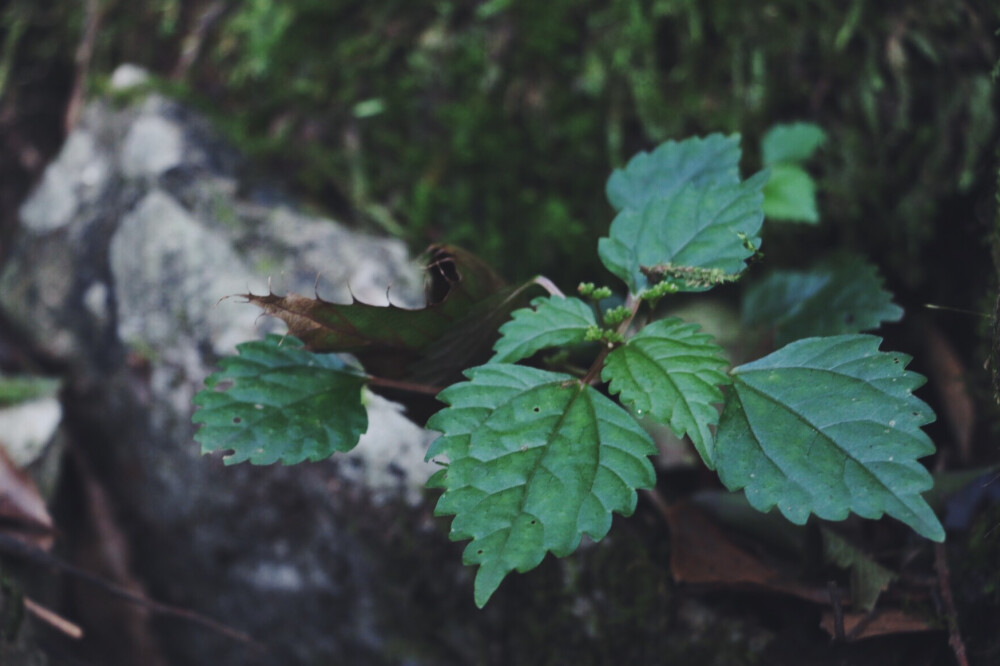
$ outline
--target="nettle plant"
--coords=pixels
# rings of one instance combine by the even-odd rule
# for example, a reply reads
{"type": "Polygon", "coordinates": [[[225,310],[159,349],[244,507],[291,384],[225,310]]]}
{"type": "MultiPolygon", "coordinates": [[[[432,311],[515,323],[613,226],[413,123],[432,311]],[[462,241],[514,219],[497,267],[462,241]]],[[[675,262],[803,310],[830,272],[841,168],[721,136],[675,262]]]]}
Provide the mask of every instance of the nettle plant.
{"type": "Polygon", "coordinates": [[[195,398],[202,452],[225,451],[226,464],[316,461],[353,448],[368,425],[363,391],[407,391],[440,401],[426,426],[441,433],[426,454],[442,466],[426,485],[443,490],[435,514],[453,516],[450,539],[471,540],[464,552],[464,564],[478,565],[474,588],[475,604],[483,607],[508,573],[536,568],[548,551],[561,558],[576,550],[585,534],[596,541],[608,534],[615,511],[627,517],[636,509],[637,490],[653,488],[656,478],[650,458],[658,450],[642,423],[660,423],[689,438],[704,463],[730,491],[743,491],[752,506],[765,513],[775,507],[791,522],[802,525],[812,513],[825,520],[844,520],[851,511],[870,520],[889,514],[931,540],[942,541],[944,530],[921,494],[932,486],[932,477],[917,459],[935,451],[921,427],[935,419],[930,407],[911,394],[925,379],[905,369],[910,356],[879,351],[880,338],[860,333],[901,317],[873,267],[856,258],[841,257],[806,272],[775,272],[745,292],[743,307],[747,323],[767,322],[781,348],[755,361],[730,368],[721,348],[698,325],[673,317],[657,318],[657,304],[679,292],[702,292],[738,279],[758,252],[766,204],[777,217],[816,221],[811,179],[797,166],[823,138],[806,125],[770,134],[763,146],[767,170],[743,181],[739,176],[740,137],[716,135],[663,144],[651,153],[641,153],[609,177],[607,195],[617,214],[598,246],[599,259],[628,289],[616,307],[600,307],[613,290],[582,283],[576,296],[565,296],[545,277],[508,286],[472,254],[439,245],[428,253],[428,305],[418,311],[360,303],[340,304],[294,295],[246,295],[247,300],[286,322],[290,333],[240,345],[195,398]]]}

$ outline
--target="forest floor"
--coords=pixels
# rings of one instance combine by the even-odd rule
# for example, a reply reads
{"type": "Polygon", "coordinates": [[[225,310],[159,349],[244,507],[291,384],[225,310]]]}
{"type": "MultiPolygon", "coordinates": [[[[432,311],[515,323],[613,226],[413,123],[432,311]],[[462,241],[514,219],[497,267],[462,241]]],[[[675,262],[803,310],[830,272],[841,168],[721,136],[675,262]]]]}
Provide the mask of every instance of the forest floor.
{"type": "MultiPolygon", "coordinates": [[[[987,468],[1000,462],[995,436],[996,407],[989,399],[969,391],[953,378],[980,371],[934,321],[920,316],[896,334],[913,340],[935,360],[922,369],[932,380],[953,387],[936,398],[943,425],[939,433],[956,444],[934,463],[942,474],[951,469],[983,469],[974,482],[965,477],[952,477],[958,492],[937,505],[946,513],[950,537],[944,546],[915,541],[899,529],[860,527],[852,534],[875,559],[864,558],[852,550],[842,557],[859,557],[834,573],[831,567],[802,572],[803,561],[784,556],[761,535],[771,529],[767,526],[738,535],[720,529],[725,512],[708,499],[699,504],[646,496],[636,520],[669,527],[672,576],[680,594],[707,609],[707,617],[742,617],[745,626],[762,626],[770,644],[758,653],[759,664],[908,664],[1000,664],[1000,528],[1000,479],[987,468]],[[891,573],[894,581],[871,612],[855,612],[844,602],[853,577],[870,576],[875,561],[896,563],[891,573]]],[[[18,208],[59,148],[79,98],[73,71],[56,67],[38,70],[36,82],[0,99],[0,257],[6,256],[17,228],[18,208]]],[[[0,325],[0,371],[5,374],[54,370],[34,353],[30,344],[0,325]]],[[[702,476],[685,473],[677,485],[698,491],[702,476]]],[[[824,548],[818,529],[805,534],[807,549],[824,548]]]]}

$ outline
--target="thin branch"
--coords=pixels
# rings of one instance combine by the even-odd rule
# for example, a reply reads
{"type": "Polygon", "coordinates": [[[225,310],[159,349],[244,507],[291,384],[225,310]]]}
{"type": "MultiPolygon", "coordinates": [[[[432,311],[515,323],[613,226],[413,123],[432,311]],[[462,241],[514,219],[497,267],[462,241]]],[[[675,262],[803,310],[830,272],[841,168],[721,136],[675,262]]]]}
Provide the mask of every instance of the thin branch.
{"type": "Polygon", "coordinates": [[[197,17],[192,28],[183,39],[181,45],[181,52],[177,62],[171,73],[171,78],[176,81],[182,80],[201,53],[207,33],[228,10],[227,3],[220,0],[215,0],[197,17]]]}
{"type": "Polygon", "coordinates": [[[603,367],[604,362],[608,354],[613,350],[614,346],[612,343],[606,343],[603,347],[586,374],[580,381],[582,385],[589,385],[595,383],[599,378],[599,374],[603,367]]]}
{"type": "Polygon", "coordinates": [[[949,632],[949,643],[959,666],[969,666],[966,648],[960,633],[957,609],[955,605],[950,579],[950,572],[947,562],[947,554],[943,543],[934,543],[934,564],[937,575],[942,602],[944,606],[945,618],[949,632]]]}
{"type": "Polygon", "coordinates": [[[125,588],[90,572],[75,566],[43,550],[24,543],[13,537],[0,533],[0,551],[19,558],[65,573],[102,590],[113,596],[148,609],[160,614],[184,619],[207,628],[220,634],[262,650],[268,649],[250,636],[210,618],[193,611],[158,602],[136,594],[125,588]]]}
{"type": "Polygon", "coordinates": [[[23,599],[24,608],[30,613],[40,620],[73,639],[79,639],[83,637],[83,631],[79,626],[29,598],[25,597],[23,599]]]}
{"type": "Polygon", "coordinates": [[[76,71],[72,90],[64,117],[64,129],[68,134],[75,126],[82,108],[88,74],[96,40],[103,13],[99,0],[87,0],[85,7],[85,22],[83,35],[77,49],[75,56],[76,71]]]}
{"type": "MultiPolygon", "coordinates": [[[[607,356],[615,347],[613,343],[608,343],[603,347],[586,374],[580,381],[582,385],[587,385],[596,383],[599,378],[605,360],[607,356]]],[[[629,293],[626,299],[625,307],[629,308],[630,314],[621,323],[616,330],[617,334],[624,335],[634,319],[642,302],[642,300],[629,293]]]]}
{"type": "Polygon", "coordinates": [[[532,283],[539,285],[547,291],[550,295],[565,298],[564,294],[550,279],[545,276],[539,275],[532,280],[532,283]]]}
{"type": "Polygon", "coordinates": [[[845,635],[844,616],[842,602],[842,595],[835,581],[831,580],[826,583],[833,614],[834,626],[834,642],[843,643],[846,639],[845,635]]]}
{"type": "Polygon", "coordinates": [[[437,386],[413,383],[404,381],[369,375],[364,377],[370,384],[387,388],[393,388],[409,392],[431,395],[436,395],[444,389],[437,386]]]}

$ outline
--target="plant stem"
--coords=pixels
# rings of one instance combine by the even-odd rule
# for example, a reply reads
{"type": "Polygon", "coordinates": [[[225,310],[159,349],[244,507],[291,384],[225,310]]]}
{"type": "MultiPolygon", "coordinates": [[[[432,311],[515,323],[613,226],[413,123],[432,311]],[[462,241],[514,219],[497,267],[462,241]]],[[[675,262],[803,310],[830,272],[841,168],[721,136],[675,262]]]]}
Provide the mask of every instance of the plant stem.
{"type": "MultiPolygon", "coordinates": [[[[609,343],[603,347],[586,374],[580,381],[583,385],[596,384],[600,377],[600,372],[603,368],[604,361],[609,353],[617,346],[615,344],[609,343]]],[[[618,334],[624,335],[634,319],[642,302],[631,293],[629,293],[626,299],[625,306],[629,309],[630,313],[628,317],[620,324],[616,330],[618,334]]]]}
{"type": "Polygon", "coordinates": [[[532,281],[532,283],[539,285],[547,291],[550,295],[565,298],[564,294],[548,277],[541,275],[537,275],[532,281]]]}
{"type": "Polygon", "coordinates": [[[432,395],[436,395],[443,390],[442,387],[414,383],[369,375],[366,375],[365,378],[367,382],[375,386],[379,386],[387,388],[393,388],[414,393],[432,395]]]}
{"type": "Polygon", "coordinates": [[[600,371],[603,367],[604,360],[613,348],[613,344],[607,343],[596,358],[586,374],[580,381],[582,385],[587,385],[594,384],[599,378],[600,371]]]}

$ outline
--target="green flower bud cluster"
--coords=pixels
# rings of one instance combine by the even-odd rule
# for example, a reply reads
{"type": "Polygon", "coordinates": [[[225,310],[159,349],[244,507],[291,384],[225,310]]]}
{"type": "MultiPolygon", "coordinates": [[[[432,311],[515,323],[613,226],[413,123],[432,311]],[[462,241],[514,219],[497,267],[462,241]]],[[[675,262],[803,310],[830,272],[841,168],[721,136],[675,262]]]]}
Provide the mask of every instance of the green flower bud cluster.
{"type": "Polygon", "coordinates": [[[727,274],[724,270],[717,268],[708,268],[692,266],[679,266],[667,263],[651,267],[641,267],[642,272],[651,280],[664,280],[668,278],[684,283],[686,286],[695,288],[710,287],[723,283],[735,281],[740,278],[739,274],[727,274]]]}
{"type": "Polygon", "coordinates": [[[632,313],[630,309],[624,306],[620,306],[606,310],[603,317],[604,323],[607,327],[616,327],[630,317],[632,313]]]}
{"type": "Polygon", "coordinates": [[[615,331],[606,329],[596,325],[592,325],[587,328],[584,336],[584,340],[590,342],[599,342],[610,345],[621,344],[625,343],[625,336],[615,331]]]}
{"type": "Polygon", "coordinates": [[[758,252],[758,247],[752,242],[747,234],[743,232],[737,232],[737,235],[743,244],[744,248],[754,253],[758,252]]]}
{"type": "Polygon", "coordinates": [[[595,287],[594,283],[587,282],[578,284],[578,292],[582,297],[587,298],[596,302],[611,296],[612,292],[610,288],[605,286],[599,287],[595,287]]]}
{"type": "Polygon", "coordinates": [[[663,281],[643,291],[639,297],[644,300],[654,303],[662,297],[667,295],[676,293],[680,288],[675,283],[671,282],[663,281]]]}

